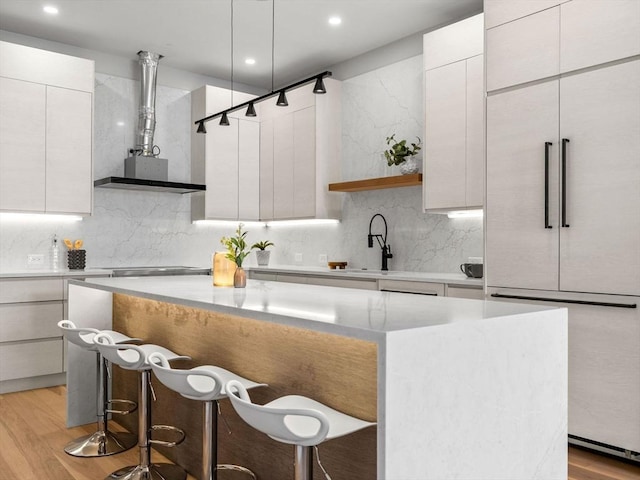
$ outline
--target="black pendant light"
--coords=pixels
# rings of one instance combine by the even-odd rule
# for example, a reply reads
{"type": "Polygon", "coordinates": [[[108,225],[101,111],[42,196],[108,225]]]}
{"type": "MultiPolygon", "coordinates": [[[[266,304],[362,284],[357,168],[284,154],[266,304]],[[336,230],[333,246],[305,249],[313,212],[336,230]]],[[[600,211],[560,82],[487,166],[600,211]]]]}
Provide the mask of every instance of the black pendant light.
{"type": "Polygon", "coordinates": [[[221,117],[221,119],[219,123],[220,126],[229,126],[230,124],[228,117],[226,112],[224,112],[221,117]]]}
{"type": "Polygon", "coordinates": [[[285,90],[281,90],[278,97],[276,104],[278,106],[288,106],[288,102],[285,94],[285,90]]]}
{"type": "Polygon", "coordinates": [[[199,122],[198,124],[197,133],[205,134],[207,133],[206,129],[204,125],[204,122],[199,122]]]}
{"type": "Polygon", "coordinates": [[[322,76],[318,76],[315,83],[313,90],[313,93],[318,94],[324,94],[326,93],[326,89],[323,81],[323,77],[322,76]]]}
{"type": "Polygon", "coordinates": [[[248,104],[247,111],[246,110],[245,116],[250,117],[256,117],[257,115],[253,102],[252,102],[248,104]]]}

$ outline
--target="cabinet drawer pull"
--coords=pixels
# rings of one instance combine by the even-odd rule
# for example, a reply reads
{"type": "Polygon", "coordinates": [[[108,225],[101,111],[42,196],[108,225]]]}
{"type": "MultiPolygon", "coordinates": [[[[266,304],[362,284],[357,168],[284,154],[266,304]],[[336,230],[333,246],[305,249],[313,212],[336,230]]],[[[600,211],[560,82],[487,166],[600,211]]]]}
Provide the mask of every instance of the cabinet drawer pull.
{"type": "Polygon", "coordinates": [[[439,295],[435,292],[422,292],[406,291],[398,290],[382,289],[379,291],[383,292],[402,293],[403,293],[432,296],[437,296],[439,295]]]}
{"type": "Polygon", "coordinates": [[[562,192],[561,223],[562,228],[567,228],[571,226],[567,222],[567,177],[566,173],[567,157],[567,144],[571,140],[564,138],[562,140],[561,156],[562,154],[562,192]]]}
{"type": "Polygon", "coordinates": [[[550,149],[553,142],[545,142],[545,171],[544,204],[545,225],[545,229],[549,229],[553,228],[549,223],[549,171],[550,149]]]}
{"type": "Polygon", "coordinates": [[[564,303],[586,305],[601,306],[605,307],[628,308],[632,309],[637,308],[637,304],[614,303],[610,302],[587,301],[581,300],[562,299],[539,297],[534,297],[494,293],[493,292],[492,297],[512,299],[539,301],[549,302],[564,303]]]}

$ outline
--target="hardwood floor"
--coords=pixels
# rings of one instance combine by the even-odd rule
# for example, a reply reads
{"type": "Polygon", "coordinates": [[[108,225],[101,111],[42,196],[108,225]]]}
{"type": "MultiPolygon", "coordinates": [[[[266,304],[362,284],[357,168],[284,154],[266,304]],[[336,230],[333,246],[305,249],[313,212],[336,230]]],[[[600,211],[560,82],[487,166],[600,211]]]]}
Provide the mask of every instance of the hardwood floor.
{"type": "MultiPolygon", "coordinates": [[[[65,386],[41,389],[0,395],[0,480],[89,480],[102,479],[119,468],[137,463],[138,453],[136,448],[118,455],[103,458],[85,459],[72,457],[64,453],[63,448],[66,443],[75,438],[93,432],[94,425],[66,429],[65,424],[65,386]]],[[[569,447],[568,480],[640,480],[640,467],[617,459],[575,447],[569,447]]],[[[154,452],[153,461],[164,461],[163,457],[154,452]]],[[[110,423],[114,429],[118,429],[117,425],[110,423]]],[[[187,480],[197,480],[190,475],[187,480]]]]}

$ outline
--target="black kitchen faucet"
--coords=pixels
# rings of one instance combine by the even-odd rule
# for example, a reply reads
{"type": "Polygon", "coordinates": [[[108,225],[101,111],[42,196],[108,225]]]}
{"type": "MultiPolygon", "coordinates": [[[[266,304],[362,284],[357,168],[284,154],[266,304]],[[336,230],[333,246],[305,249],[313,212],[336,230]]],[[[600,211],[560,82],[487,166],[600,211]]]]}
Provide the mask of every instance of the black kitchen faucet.
{"type": "Polygon", "coordinates": [[[387,223],[385,218],[382,214],[376,213],[378,214],[373,215],[370,221],[368,237],[368,247],[371,248],[373,247],[373,238],[375,237],[382,250],[382,262],[381,271],[388,271],[388,259],[393,257],[390,245],[387,244],[387,231],[388,233],[387,223]],[[376,234],[372,234],[372,225],[373,221],[376,217],[380,217],[384,223],[384,235],[376,234]]]}

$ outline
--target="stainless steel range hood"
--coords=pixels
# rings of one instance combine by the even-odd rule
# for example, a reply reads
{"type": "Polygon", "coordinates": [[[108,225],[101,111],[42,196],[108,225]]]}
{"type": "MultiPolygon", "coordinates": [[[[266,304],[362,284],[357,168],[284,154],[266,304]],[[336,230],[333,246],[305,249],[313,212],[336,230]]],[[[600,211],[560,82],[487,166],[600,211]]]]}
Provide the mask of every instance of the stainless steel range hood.
{"type": "Polygon", "coordinates": [[[148,51],[138,51],[140,70],[140,99],[137,141],[136,147],[129,150],[130,156],[124,160],[124,177],[107,177],[94,181],[94,187],[112,188],[175,193],[192,193],[206,190],[206,185],[175,182],[168,181],[168,159],[159,158],[159,147],[153,144],[156,123],[155,116],[155,105],[157,70],[158,64],[162,56],[148,51]]]}

